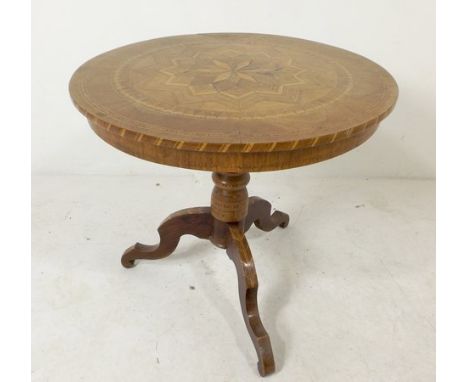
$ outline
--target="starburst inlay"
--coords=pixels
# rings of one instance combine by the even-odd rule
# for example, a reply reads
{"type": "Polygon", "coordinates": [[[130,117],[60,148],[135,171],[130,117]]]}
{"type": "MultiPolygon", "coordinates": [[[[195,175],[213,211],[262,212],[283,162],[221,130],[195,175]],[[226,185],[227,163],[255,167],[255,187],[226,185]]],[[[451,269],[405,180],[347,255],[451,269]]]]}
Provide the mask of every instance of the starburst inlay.
{"type": "Polygon", "coordinates": [[[169,113],[212,118],[257,119],[301,113],[337,99],[350,88],[352,81],[346,70],[342,67],[322,56],[306,56],[301,52],[291,54],[291,48],[286,55],[281,46],[275,47],[258,44],[234,44],[227,47],[218,44],[198,46],[197,44],[181,44],[162,48],[133,58],[122,65],[117,72],[115,79],[117,89],[146,107],[169,113]],[[131,82],[133,87],[121,85],[131,82]]]}

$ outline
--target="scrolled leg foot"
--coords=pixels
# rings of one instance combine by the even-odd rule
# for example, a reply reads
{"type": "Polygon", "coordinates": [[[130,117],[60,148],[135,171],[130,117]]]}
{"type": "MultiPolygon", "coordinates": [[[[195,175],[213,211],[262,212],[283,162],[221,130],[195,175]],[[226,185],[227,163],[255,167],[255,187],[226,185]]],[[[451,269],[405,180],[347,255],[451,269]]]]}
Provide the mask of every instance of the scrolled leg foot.
{"type": "Polygon", "coordinates": [[[124,267],[129,268],[133,266],[136,259],[160,259],[169,256],[176,248],[182,235],[190,234],[204,239],[208,239],[212,232],[213,226],[213,219],[211,215],[209,206],[199,208],[190,208],[178,211],[172,214],[159,226],[158,231],[160,238],[160,243],[157,245],[146,245],[138,243],[127,249],[121,258],[121,262],[124,267]]]}
{"type": "Polygon", "coordinates": [[[277,227],[286,228],[289,222],[289,215],[283,212],[279,211],[275,211],[271,214],[272,207],[269,202],[259,197],[254,196],[249,198],[249,205],[248,214],[245,220],[245,232],[250,228],[252,224],[255,224],[257,228],[267,232],[272,230],[277,227]]]}
{"type": "Polygon", "coordinates": [[[265,376],[273,373],[275,369],[274,357],[269,337],[261,321],[259,313],[257,300],[258,282],[256,271],[251,252],[244,234],[237,224],[229,224],[229,234],[227,252],[236,267],[238,279],[238,285],[240,301],[244,320],[258,356],[258,369],[261,376],[265,376]]]}

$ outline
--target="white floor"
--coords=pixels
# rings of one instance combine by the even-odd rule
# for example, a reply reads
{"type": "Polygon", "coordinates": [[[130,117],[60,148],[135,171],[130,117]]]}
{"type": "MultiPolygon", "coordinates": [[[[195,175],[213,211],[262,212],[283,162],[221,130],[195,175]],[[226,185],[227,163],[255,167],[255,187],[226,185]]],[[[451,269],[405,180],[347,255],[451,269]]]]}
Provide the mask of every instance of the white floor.
{"type": "MultiPolygon", "coordinates": [[[[191,236],[184,236],[177,251],[165,260],[141,262],[131,270],[120,266],[120,256],[125,248],[136,242],[157,243],[156,227],[165,216],[177,209],[208,204],[211,190],[211,174],[187,171],[186,177],[105,177],[101,176],[33,177],[33,257],[32,261],[33,333],[33,382],[108,381],[257,381],[256,355],[241,317],[234,266],[221,249],[191,236]]],[[[259,294],[260,314],[272,340],[277,368],[270,381],[379,382],[426,382],[435,380],[435,272],[434,181],[368,179],[321,179],[300,177],[294,171],[252,175],[249,192],[270,200],[278,208],[290,214],[289,228],[265,233],[253,227],[247,234],[256,264],[260,285],[259,294]]]]}

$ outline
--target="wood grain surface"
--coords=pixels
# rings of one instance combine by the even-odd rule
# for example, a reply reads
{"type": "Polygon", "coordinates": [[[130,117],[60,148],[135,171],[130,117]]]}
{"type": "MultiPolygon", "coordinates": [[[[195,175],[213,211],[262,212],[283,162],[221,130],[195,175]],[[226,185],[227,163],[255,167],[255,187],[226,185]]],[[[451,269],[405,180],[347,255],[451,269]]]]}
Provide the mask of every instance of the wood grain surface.
{"type": "MultiPolygon", "coordinates": [[[[252,197],[245,200],[242,196],[240,204],[245,203],[248,208],[247,216],[231,216],[242,220],[230,222],[218,220],[212,210],[216,203],[210,207],[201,207],[184,209],[173,213],[162,222],[158,229],[160,240],[159,244],[153,245],[146,245],[137,243],[126,250],[121,259],[122,265],[127,268],[135,266],[135,260],[146,259],[162,259],[174,253],[182,235],[193,235],[203,239],[208,239],[217,246],[226,250],[229,257],[234,262],[237,273],[239,297],[243,316],[245,323],[258,357],[257,367],[261,376],[269,375],[275,371],[275,363],[272,347],[269,336],[261,320],[257,301],[258,281],[253,258],[245,235],[246,231],[254,224],[263,231],[270,231],[279,226],[285,228],[289,221],[289,216],[283,212],[279,211],[272,212],[272,207],[269,202],[258,197],[252,197]]],[[[244,189],[249,177],[245,174],[237,175],[231,174],[225,177],[220,174],[213,174],[213,179],[215,183],[214,191],[222,187],[226,191],[216,197],[225,205],[230,204],[239,189],[244,189]]]]}
{"type": "Polygon", "coordinates": [[[128,45],[100,55],[83,64],[73,75],[69,88],[74,104],[88,119],[92,127],[99,136],[120,150],[150,161],[181,167],[222,172],[243,172],[275,170],[305,165],[333,157],[349,150],[365,141],[375,130],[379,122],[390,113],[396,101],[398,90],[395,81],[387,71],[370,60],[345,50],[307,40],[273,35],[226,33],[166,37],[128,45]]]}

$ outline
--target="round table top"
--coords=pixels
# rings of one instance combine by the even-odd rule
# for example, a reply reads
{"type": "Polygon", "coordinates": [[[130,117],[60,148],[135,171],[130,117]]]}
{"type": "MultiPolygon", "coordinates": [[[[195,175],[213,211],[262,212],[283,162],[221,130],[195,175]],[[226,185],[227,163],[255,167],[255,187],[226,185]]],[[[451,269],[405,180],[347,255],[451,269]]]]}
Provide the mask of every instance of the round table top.
{"type": "Polygon", "coordinates": [[[380,66],[361,56],[342,49],[307,40],[272,35],[225,33],[221,34],[200,34],[160,38],[128,45],[102,54],[83,64],[74,74],[70,82],[70,93],[75,105],[88,119],[92,127],[99,136],[114,146],[128,153],[154,162],[182,167],[214,171],[238,172],[274,170],[299,166],[330,158],[349,150],[366,140],[376,129],[379,122],[390,113],[397,99],[398,89],[393,77],[380,66]]]}

